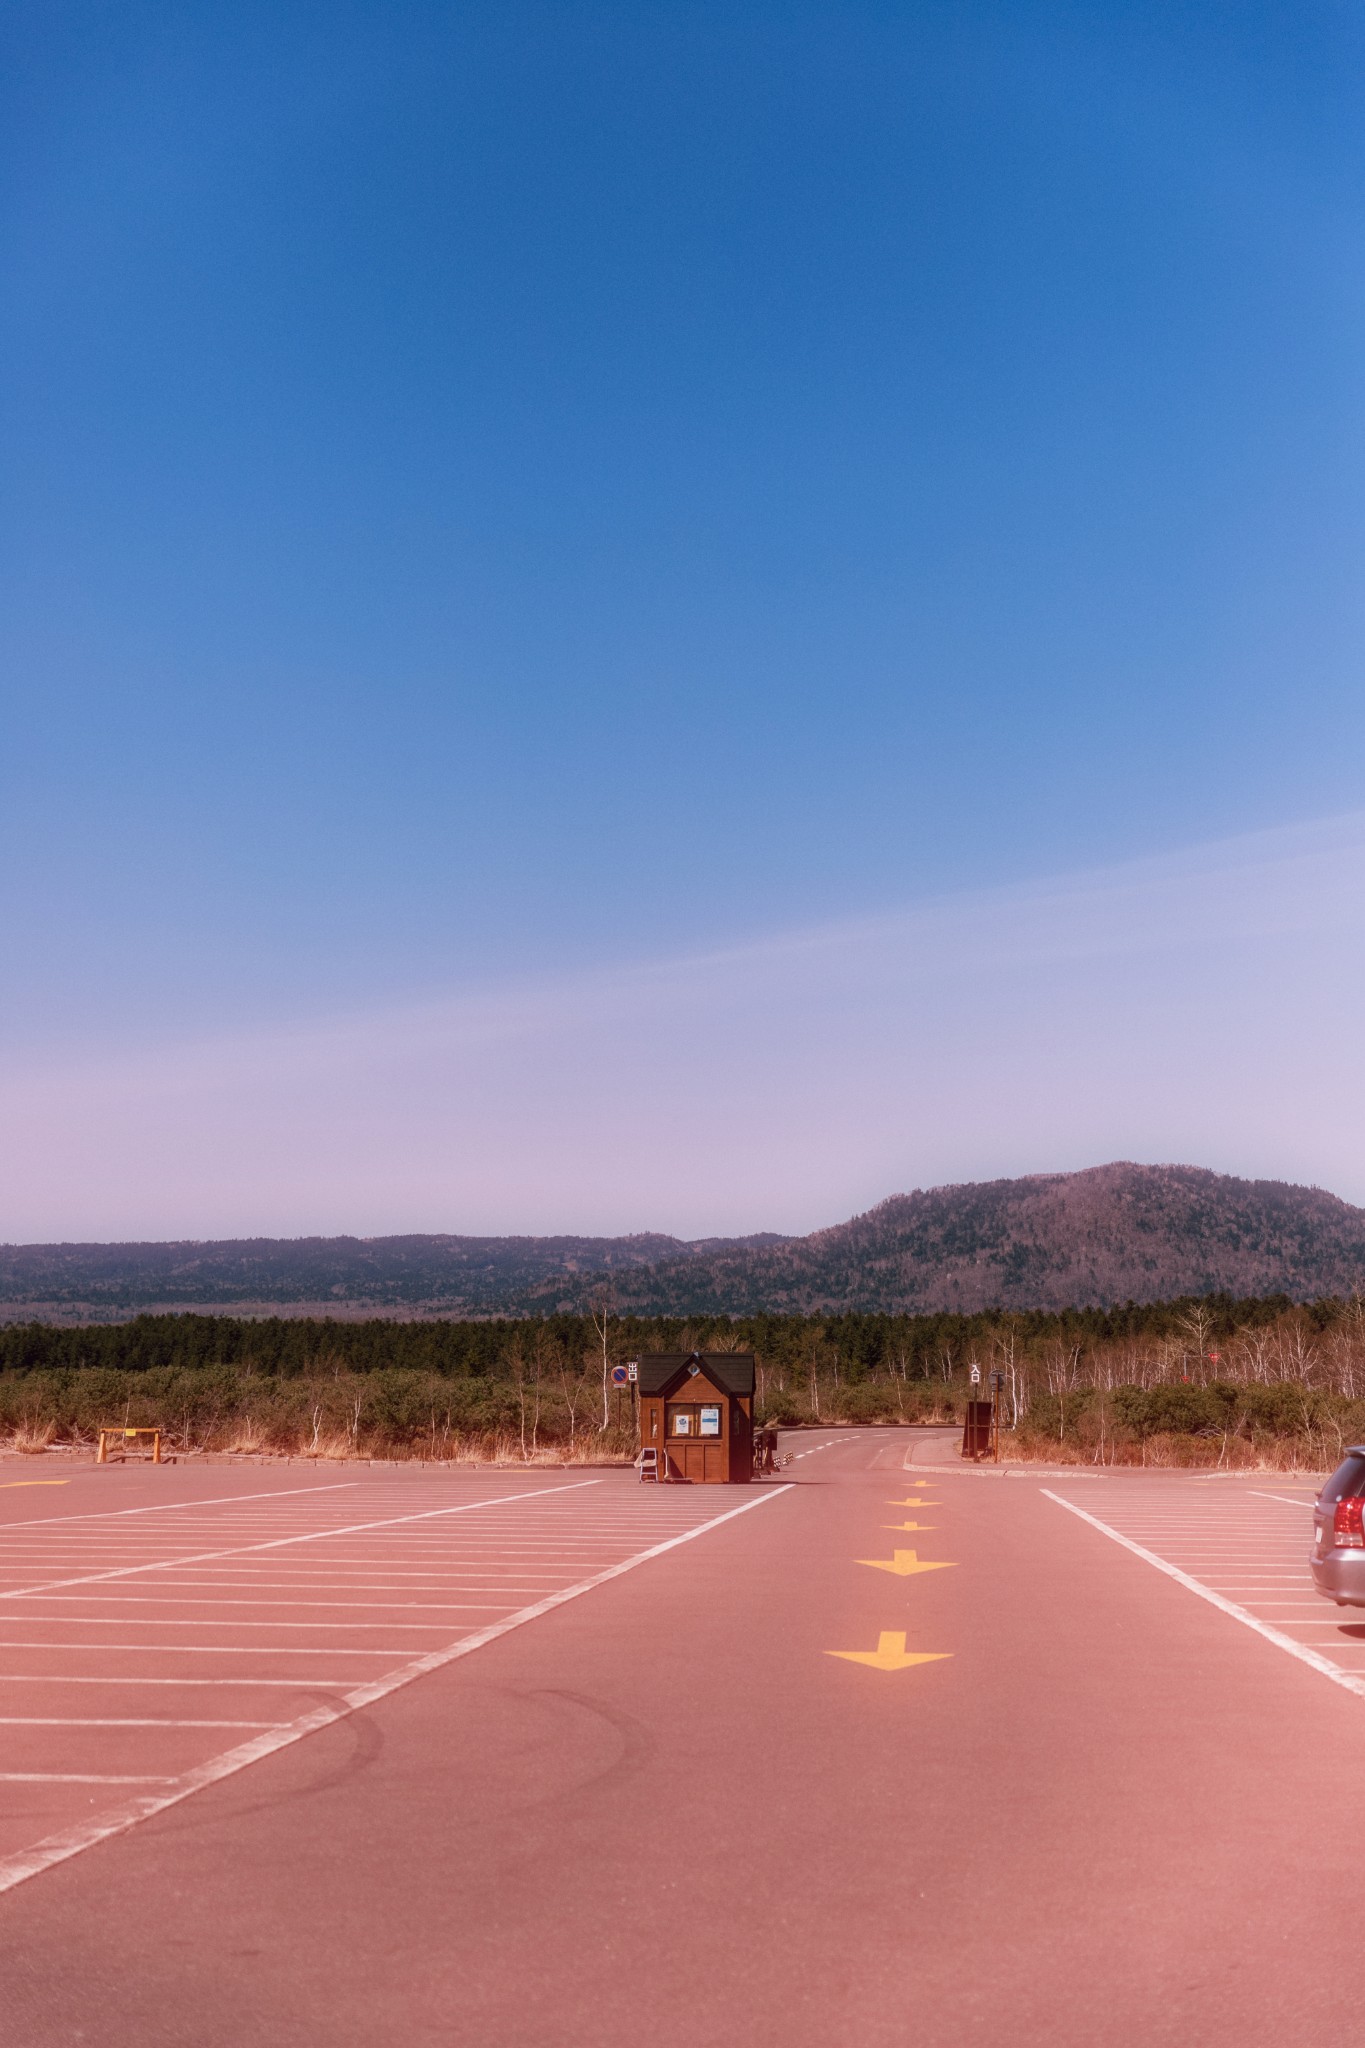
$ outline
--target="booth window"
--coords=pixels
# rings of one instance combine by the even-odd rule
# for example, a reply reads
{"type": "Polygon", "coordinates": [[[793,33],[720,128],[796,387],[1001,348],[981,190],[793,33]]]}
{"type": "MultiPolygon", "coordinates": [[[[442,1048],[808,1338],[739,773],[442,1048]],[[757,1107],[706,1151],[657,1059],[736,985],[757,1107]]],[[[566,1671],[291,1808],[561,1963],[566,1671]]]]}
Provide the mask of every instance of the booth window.
{"type": "Polygon", "coordinates": [[[666,1413],[666,1435],[671,1438],[687,1437],[720,1438],[723,1434],[720,1404],[668,1403],[666,1413]]]}

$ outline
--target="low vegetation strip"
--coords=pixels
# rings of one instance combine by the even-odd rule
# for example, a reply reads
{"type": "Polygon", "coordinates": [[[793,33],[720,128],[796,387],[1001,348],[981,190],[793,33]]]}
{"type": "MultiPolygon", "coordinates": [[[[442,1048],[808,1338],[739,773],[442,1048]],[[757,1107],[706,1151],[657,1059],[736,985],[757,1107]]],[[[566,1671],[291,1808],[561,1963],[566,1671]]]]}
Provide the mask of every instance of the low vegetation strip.
{"type": "Polygon", "coordinates": [[[23,1451],[93,1446],[101,1426],[160,1425],[173,1452],[249,1452],[332,1458],[523,1459],[531,1463],[630,1458],[636,1445],[631,1391],[613,1384],[613,1368],[644,1352],[685,1349],[753,1351],[757,1361],[757,1412],[769,1424],[957,1423],[978,1383],[999,1375],[1007,1457],[1101,1464],[1323,1467],[1350,1441],[1365,1438],[1365,1302],[1358,1298],[1295,1306],[1282,1296],[1243,1301],[1211,1296],[1109,1310],[916,1316],[869,1314],[694,1319],[559,1315],[513,1322],[342,1322],[193,1315],[143,1316],[121,1325],[75,1328],[33,1323],[0,1329],[0,1448],[23,1451]]]}

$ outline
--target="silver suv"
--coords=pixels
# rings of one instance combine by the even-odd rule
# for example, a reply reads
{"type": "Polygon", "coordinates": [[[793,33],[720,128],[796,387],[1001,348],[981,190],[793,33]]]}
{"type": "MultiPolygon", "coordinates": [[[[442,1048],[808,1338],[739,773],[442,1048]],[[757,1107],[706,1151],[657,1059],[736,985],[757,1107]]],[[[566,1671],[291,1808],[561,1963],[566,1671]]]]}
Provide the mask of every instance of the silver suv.
{"type": "Polygon", "coordinates": [[[1352,1447],[1317,1497],[1314,1509],[1314,1541],[1310,1564],[1316,1591],[1340,1605],[1365,1605],[1365,1446],[1352,1447]]]}

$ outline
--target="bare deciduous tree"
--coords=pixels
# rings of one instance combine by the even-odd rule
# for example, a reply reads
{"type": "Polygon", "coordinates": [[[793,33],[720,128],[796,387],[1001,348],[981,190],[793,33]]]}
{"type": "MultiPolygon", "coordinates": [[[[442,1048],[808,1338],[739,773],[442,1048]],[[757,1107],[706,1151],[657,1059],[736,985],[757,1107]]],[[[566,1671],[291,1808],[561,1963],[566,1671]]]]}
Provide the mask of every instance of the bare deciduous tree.
{"type": "Polygon", "coordinates": [[[609,1284],[601,1289],[590,1308],[591,1320],[601,1343],[602,1434],[610,1429],[610,1380],[609,1325],[615,1295],[609,1284]]]}

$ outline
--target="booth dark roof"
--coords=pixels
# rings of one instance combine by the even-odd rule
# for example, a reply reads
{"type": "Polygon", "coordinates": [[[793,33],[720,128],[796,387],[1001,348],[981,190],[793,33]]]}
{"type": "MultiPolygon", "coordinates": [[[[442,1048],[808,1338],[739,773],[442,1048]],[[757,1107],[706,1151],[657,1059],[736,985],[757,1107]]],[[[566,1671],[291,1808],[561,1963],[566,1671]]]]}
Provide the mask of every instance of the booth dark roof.
{"type": "Polygon", "coordinates": [[[755,1388],[755,1359],[752,1353],[678,1353],[643,1355],[638,1362],[638,1387],[641,1395],[661,1394],[694,1358],[716,1387],[732,1396],[752,1396],[755,1388]]]}

